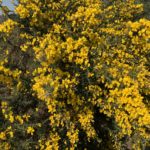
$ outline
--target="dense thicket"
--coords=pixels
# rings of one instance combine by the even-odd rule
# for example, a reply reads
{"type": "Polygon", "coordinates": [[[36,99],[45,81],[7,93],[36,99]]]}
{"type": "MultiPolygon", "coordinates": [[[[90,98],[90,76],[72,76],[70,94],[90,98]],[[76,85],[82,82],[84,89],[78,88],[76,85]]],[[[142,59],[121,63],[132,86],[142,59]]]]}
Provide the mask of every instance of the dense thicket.
{"type": "Polygon", "coordinates": [[[0,149],[29,150],[39,149],[43,150],[83,149],[113,150],[139,149],[144,150],[150,139],[150,113],[149,115],[150,73],[149,59],[150,53],[150,24],[148,10],[147,12],[149,2],[144,1],[147,5],[143,5],[139,0],[127,0],[123,1],[117,0],[110,0],[108,1],[100,0],[19,0],[13,15],[9,13],[2,8],[5,15],[0,24],[0,124],[0,149]]]}

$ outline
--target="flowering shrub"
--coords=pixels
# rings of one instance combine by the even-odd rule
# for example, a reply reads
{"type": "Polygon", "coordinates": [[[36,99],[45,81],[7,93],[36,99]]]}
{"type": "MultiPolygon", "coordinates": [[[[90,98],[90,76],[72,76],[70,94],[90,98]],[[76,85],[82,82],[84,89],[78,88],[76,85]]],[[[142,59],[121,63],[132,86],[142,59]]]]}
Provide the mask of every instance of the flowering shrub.
{"type": "Polygon", "coordinates": [[[118,149],[144,149],[150,138],[149,130],[150,128],[149,99],[150,75],[149,71],[150,29],[150,21],[144,18],[136,19],[143,12],[143,5],[135,0],[128,0],[124,1],[116,0],[111,0],[108,2],[101,0],[72,0],[68,1],[64,0],[55,1],[41,0],[20,0],[18,5],[15,9],[16,17],[7,19],[0,24],[0,36],[1,40],[0,55],[0,103],[1,110],[0,117],[1,121],[0,126],[0,149],[39,149],[43,150],[60,149],[118,149]]]}

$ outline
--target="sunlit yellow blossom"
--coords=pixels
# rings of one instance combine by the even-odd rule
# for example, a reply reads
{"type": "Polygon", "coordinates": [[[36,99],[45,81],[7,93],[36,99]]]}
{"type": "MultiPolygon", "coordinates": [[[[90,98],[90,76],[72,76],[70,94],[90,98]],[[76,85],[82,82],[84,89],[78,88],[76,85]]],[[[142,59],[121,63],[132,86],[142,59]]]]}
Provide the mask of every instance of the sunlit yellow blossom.
{"type": "Polygon", "coordinates": [[[27,133],[33,135],[35,131],[33,127],[28,127],[27,129],[27,133]]]}

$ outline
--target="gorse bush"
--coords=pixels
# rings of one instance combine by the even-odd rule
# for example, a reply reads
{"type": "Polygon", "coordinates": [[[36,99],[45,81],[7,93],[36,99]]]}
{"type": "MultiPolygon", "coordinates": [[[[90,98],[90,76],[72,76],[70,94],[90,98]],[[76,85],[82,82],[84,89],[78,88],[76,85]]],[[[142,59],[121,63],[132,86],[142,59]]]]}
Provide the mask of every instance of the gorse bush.
{"type": "Polygon", "coordinates": [[[46,150],[80,149],[121,150],[129,149],[140,150],[144,149],[148,143],[150,138],[150,116],[149,112],[150,76],[149,70],[150,42],[150,20],[138,17],[143,13],[143,6],[139,1],[133,0],[109,0],[111,1],[98,0],[19,0],[13,15],[6,13],[5,20],[0,25],[0,125],[0,149],[23,150],[37,149],[46,150]]]}

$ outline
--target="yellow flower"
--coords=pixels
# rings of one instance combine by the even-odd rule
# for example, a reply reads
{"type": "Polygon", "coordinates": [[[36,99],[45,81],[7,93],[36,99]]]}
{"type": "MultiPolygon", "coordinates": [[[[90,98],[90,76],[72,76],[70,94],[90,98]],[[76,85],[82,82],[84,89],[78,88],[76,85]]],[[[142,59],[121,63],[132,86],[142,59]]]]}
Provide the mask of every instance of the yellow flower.
{"type": "Polygon", "coordinates": [[[16,117],[16,121],[17,119],[19,123],[22,124],[23,124],[24,121],[23,120],[21,117],[22,116],[17,115],[16,117]]]}
{"type": "Polygon", "coordinates": [[[9,120],[12,124],[14,121],[14,116],[10,115],[9,120]]]}
{"type": "Polygon", "coordinates": [[[30,117],[31,116],[26,114],[22,116],[24,117],[23,118],[27,121],[28,121],[30,117]]]}
{"type": "Polygon", "coordinates": [[[6,136],[4,132],[1,132],[0,135],[0,139],[2,140],[6,140],[6,136]]]}
{"type": "Polygon", "coordinates": [[[33,135],[34,131],[35,132],[34,128],[29,126],[27,129],[27,133],[33,135]]]}
{"type": "Polygon", "coordinates": [[[14,136],[13,132],[11,131],[10,130],[9,134],[11,138],[14,136]]]}

